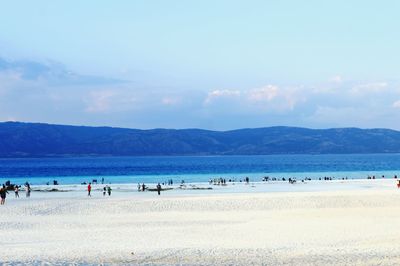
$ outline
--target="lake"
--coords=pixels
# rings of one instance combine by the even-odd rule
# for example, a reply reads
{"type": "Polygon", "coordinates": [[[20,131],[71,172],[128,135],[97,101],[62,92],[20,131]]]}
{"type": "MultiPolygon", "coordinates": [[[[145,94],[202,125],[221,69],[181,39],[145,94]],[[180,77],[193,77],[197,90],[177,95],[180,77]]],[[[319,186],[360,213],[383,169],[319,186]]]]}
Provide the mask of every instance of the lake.
{"type": "Polygon", "coordinates": [[[183,179],[187,182],[205,182],[214,177],[234,178],[238,181],[248,175],[253,181],[260,181],[263,176],[280,177],[310,178],[315,179],[326,176],[332,176],[338,178],[365,178],[369,175],[392,177],[400,173],[400,154],[333,154],[329,155],[273,155],[251,156],[181,156],[147,157],[85,157],[63,158],[36,158],[0,159],[0,183],[10,180],[18,184],[28,181],[33,184],[42,184],[54,180],[58,180],[60,184],[77,184],[94,179],[105,178],[106,182],[115,183],[130,183],[145,182],[149,183],[162,182],[170,178],[179,183],[183,179]]]}

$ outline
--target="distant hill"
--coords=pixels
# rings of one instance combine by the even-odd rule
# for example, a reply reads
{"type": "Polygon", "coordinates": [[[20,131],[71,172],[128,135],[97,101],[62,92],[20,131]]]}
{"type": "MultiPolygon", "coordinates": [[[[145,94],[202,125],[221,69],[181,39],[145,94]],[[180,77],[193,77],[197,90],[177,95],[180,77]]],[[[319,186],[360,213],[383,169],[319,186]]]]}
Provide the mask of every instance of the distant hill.
{"type": "Polygon", "coordinates": [[[0,124],[0,157],[38,157],[61,156],[120,156],[151,155],[250,155],[273,154],[316,154],[339,153],[400,153],[400,132],[387,129],[368,129],[348,128],[326,129],[312,129],[292,127],[273,127],[224,131],[213,131],[197,129],[184,129],[180,130],[166,129],[139,130],[134,129],[103,127],[69,126],[33,123],[5,122],[0,124]]]}

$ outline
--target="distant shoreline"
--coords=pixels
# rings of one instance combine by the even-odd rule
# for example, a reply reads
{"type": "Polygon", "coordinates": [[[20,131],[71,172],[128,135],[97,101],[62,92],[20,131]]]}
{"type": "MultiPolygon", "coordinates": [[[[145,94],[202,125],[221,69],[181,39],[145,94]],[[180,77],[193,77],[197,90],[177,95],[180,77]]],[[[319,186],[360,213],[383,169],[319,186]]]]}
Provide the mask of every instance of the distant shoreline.
{"type": "Polygon", "coordinates": [[[169,180],[173,180],[174,185],[180,185],[183,180],[185,185],[196,184],[210,184],[210,181],[217,180],[221,178],[225,180],[227,184],[236,184],[245,183],[245,177],[249,177],[251,183],[269,183],[264,180],[267,176],[269,181],[286,183],[291,179],[300,182],[311,180],[312,181],[326,181],[325,178],[332,181],[355,180],[381,179],[386,180],[395,180],[396,175],[400,180],[400,170],[388,170],[386,171],[367,171],[333,172],[303,172],[289,173],[285,172],[275,173],[235,173],[213,174],[195,174],[191,175],[187,174],[173,175],[131,175],[109,176],[56,176],[50,177],[46,176],[38,177],[0,177],[0,185],[8,181],[12,184],[23,186],[26,182],[36,186],[51,188],[59,188],[63,186],[84,186],[90,183],[101,185],[102,178],[104,178],[104,185],[124,185],[141,183],[152,184],[167,184],[169,180]],[[58,185],[53,186],[53,181],[57,181],[58,185]],[[97,183],[92,181],[97,179],[97,183]]]}

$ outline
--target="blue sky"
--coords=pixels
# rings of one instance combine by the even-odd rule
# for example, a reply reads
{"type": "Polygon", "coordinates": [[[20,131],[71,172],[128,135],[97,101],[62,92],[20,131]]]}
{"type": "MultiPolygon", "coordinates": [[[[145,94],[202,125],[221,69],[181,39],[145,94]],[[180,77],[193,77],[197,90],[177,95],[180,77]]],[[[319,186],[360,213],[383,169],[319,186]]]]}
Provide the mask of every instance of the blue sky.
{"type": "Polygon", "coordinates": [[[400,52],[399,17],[400,1],[150,1],[16,1],[0,3],[0,121],[11,120],[81,125],[101,125],[143,128],[201,128],[223,130],[247,127],[282,125],[322,128],[351,126],[366,128],[384,127],[400,129],[400,52]]]}

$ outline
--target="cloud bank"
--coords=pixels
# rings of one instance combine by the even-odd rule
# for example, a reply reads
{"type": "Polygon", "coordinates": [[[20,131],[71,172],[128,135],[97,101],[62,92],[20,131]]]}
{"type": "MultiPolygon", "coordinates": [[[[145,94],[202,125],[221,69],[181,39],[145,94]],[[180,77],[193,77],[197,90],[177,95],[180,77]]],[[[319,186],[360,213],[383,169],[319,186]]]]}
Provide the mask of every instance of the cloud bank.
{"type": "Polygon", "coordinates": [[[351,81],[337,75],[322,84],[294,84],[286,85],[267,82],[254,87],[228,87],[193,89],[183,86],[163,86],[161,81],[157,86],[143,81],[141,83],[104,77],[100,77],[76,73],[59,63],[52,62],[20,61],[11,61],[0,58],[0,121],[12,120],[66,124],[104,125],[143,128],[165,127],[170,128],[188,128],[192,127],[223,130],[246,127],[259,127],[277,125],[287,125],[319,128],[352,126],[366,128],[385,127],[399,129],[400,114],[400,83],[395,81],[376,80],[368,81],[351,81]]]}

